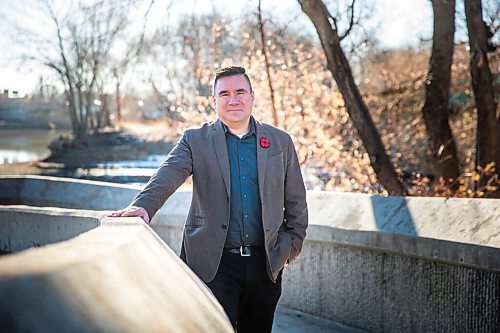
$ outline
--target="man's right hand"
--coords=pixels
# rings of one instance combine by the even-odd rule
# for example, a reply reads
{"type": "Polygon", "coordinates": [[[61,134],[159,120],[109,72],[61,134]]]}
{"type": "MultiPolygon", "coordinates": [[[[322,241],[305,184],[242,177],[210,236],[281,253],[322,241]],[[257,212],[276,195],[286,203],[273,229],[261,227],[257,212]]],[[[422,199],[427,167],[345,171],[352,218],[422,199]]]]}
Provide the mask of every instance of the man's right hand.
{"type": "Polygon", "coordinates": [[[120,210],[119,210],[112,212],[107,215],[109,217],[135,217],[137,216],[142,218],[145,222],[149,224],[150,220],[149,216],[147,212],[144,208],[136,206],[130,206],[120,210]]]}

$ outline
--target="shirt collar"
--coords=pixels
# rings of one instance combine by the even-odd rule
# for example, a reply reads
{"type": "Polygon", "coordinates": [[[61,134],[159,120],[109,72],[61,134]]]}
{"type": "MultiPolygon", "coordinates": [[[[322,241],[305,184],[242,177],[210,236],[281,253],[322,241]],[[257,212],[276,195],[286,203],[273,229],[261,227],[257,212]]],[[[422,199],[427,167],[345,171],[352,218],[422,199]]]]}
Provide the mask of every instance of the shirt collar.
{"type": "MultiPolygon", "coordinates": [[[[255,134],[256,134],[256,127],[254,118],[251,115],[249,125],[250,123],[250,131],[241,138],[248,136],[255,134]]],[[[221,121],[222,126],[225,134],[230,133],[229,128],[221,121]]]]}

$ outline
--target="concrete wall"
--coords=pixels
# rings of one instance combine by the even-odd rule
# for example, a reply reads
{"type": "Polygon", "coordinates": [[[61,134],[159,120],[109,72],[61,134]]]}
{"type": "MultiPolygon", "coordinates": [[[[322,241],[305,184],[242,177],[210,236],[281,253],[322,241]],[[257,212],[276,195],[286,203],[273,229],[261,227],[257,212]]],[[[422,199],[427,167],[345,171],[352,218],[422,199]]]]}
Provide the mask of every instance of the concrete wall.
{"type": "MultiPolygon", "coordinates": [[[[286,269],[283,281],[284,289],[281,304],[296,309],[369,331],[378,332],[427,331],[452,332],[500,332],[500,201],[493,199],[390,198],[359,194],[308,192],[308,202],[310,210],[310,224],[304,250],[300,257],[286,269]]],[[[176,193],[157,214],[151,223],[153,228],[177,253],[180,248],[182,226],[190,200],[190,192],[182,191],[176,193]]],[[[120,196],[123,187],[86,182],[72,195],[85,197],[92,192],[92,200],[71,199],[85,209],[101,209],[106,201],[112,209],[125,206],[138,189],[125,188],[120,196]],[[115,205],[115,197],[120,205],[115,205]]],[[[70,193],[65,182],[61,180],[47,182],[40,178],[24,179],[25,193],[70,193]],[[28,191],[32,180],[37,187],[38,191],[28,191]]],[[[51,198],[45,194],[46,201],[51,198]]]]}
{"type": "Polygon", "coordinates": [[[5,253],[16,252],[33,247],[38,247],[67,240],[72,238],[82,233],[97,227],[100,223],[99,218],[102,214],[97,215],[95,212],[91,211],[84,212],[78,211],[69,214],[67,209],[54,208],[49,211],[45,211],[41,215],[39,211],[28,206],[8,206],[3,208],[2,207],[0,225],[0,252],[5,253]]]}
{"type": "MultiPolygon", "coordinates": [[[[36,206],[75,208],[89,210],[110,210],[119,209],[127,206],[141,189],[137,186],[114,184],[103,182],[80,180],[56,177],[34,176],[0,176],[0,205],[7,205],[20,204],[36,206]]],[[[191,199],[191,192],[189,188],[181,188],[166,203],[153,219],[151,226],[156,233],[178,254],[180,253],[182,230],[191,199]]]]}
{"type": "MultiPolygon", "coordinates": [[[[92,226],[95,221],[100,225],[69,240],[0,257],[0,331],[5,332],[206,332],[234,332],[221,307],[203,283],[195,276],[151,229],[139,218],[105,219],[102,214],[74,210],[56,211],[52,208],[14,207],[0,206],[0,224],[14,226],[41,240],[43,234],[48,237],[42,243],[53,240],[51,233],[57,233],[57,226],[61,226],[60,217],[67,217],[65,223],[78,223],[86,219],[86,227],[92,226]],[[41,235],[32,235],[31,230],[35,224],[41,235]]],[[[20,232],[9,234],[13,244],[24,243],[29,236],[20,232]]]]}
{"type": "Polygon", "coordinates": [[[500,332],[500,274],[496,272],[442,262],[422,257],[410,256],[358,247],[312,241],[305,244],[303,252],[298,260],[288,267],[283,282],[285,291],[281,300],[282,305],[330,319],[371,332],[500,332]]]}
{"type": "Polygon", "coordinates": [[[27,176],[23,177],[15,176],[0,176],[0,204],[21,204],[41,207],[45,206],[69,208],[89,209],[100,210],[115,209],[126,206],[134,197],[138,193],[139,187],[126,185],[113,184],[102,182],[71,179],[67,178],[36,176],[27,176]]]}

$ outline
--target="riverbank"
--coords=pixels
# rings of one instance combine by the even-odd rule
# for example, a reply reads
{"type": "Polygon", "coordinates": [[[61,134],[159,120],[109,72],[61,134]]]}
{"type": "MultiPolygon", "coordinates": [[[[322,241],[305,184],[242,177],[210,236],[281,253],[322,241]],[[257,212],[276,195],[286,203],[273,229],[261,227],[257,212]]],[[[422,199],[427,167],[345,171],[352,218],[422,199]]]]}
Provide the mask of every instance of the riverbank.
{"type": "Polygon", "coordinates": [[[74,144],[68,136],[61,135],[49,143],[51,154],[46,158],[36,161],[16,163],[0,164],[0,175],[38,175],[57,176],[120,182],[144,182],[149,177],[149,173],[130,175],[121,175],[109,171],[108,163],[114,161],[142,161],[151,156],[165,156],[170,151],[178,137],[176,126],[166,120],[146,120],[142,121],[127,121],[119,123],[115,128],[109,128],[89,136],[80,142],[74,144]]]}

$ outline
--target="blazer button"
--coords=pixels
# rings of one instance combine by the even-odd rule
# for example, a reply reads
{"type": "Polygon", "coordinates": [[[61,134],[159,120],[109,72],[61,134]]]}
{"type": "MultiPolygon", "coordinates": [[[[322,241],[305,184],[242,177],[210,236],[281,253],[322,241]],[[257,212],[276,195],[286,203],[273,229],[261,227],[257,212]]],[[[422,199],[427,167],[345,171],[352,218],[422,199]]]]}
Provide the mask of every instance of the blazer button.
{"type": "Polygon", "coordinates": [[[227,229],[227,225],[222,225],[221,228],[223,229],[227,229]]]}

